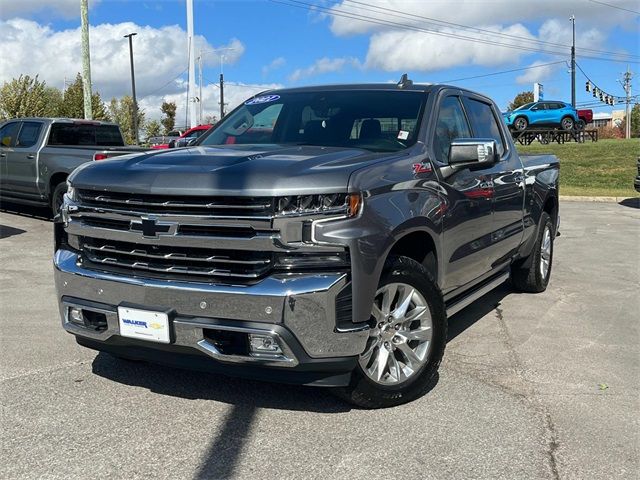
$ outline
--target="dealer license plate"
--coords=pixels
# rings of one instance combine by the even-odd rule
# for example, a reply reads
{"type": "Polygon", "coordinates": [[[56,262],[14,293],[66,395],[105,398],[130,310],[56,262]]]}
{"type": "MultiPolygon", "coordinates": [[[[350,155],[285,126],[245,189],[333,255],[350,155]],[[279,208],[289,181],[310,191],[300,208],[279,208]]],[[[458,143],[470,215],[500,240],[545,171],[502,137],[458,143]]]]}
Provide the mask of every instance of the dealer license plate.
{"type": "Polygon", "coordinates": [[[168,315],[166,313],[136,309],[124,307],[118,307],[118,312],[120,332],[122,336],[156,342],[165,343],[170,343],[170,335],[168,315]]]}

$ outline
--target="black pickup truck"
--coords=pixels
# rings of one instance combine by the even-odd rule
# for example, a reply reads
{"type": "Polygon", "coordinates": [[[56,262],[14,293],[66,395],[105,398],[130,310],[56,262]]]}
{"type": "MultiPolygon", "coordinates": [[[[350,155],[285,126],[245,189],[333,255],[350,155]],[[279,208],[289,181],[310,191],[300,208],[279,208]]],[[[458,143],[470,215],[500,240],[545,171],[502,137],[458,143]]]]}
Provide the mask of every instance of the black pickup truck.
{"type": "Polygon", "coordinates": [[[63,325],[81,345],[121,357],[209,370],[267,380],[331,387],[346,400],[364,407],[386,407],[412,400],[430,388],[446,346],[448,318],[509,278],[519,291],[542,292],[548,285],[558,224],[558,160],[552,155],[520,157],[494,103],[485,96],[447,85],[416,85],[404,80],[400,84],[348,85],[271,90],[248,99],[191,147],[88,164],[74,171],[55,231],[55,278],[63,325]]]}

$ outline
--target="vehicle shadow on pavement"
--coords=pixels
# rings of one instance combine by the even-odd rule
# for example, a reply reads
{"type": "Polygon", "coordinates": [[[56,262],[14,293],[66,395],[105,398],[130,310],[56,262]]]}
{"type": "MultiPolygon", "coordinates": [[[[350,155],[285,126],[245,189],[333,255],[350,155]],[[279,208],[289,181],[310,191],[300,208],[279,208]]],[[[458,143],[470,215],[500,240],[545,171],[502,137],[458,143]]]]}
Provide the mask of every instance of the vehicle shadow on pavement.
{"type": "Polygon", "coordinates": [[[488,293],[449,319],[448,332],[448,342],[453,340],[485,316],[497,308],[502,300],[508,295],[517,293],[513,289],[512,284],[508,281],[488,293]]]}
{"type": "Polygon", "coordinates": [[[26,232],[25,230],[4,225],[0,224],[0,239],[8,238],[9,237],[19,235],[26,232]]]}
{"type": "Polygon", "coordinates": [[[37,207],[15,204],[3,201],[0,204],[0,212],[17,215],[34,218],[47,221],[52,221],[52,215],[50,209],[43,207],[37,207]]]}
{"type": "Polygon", "coordinates": [[[637,197],[633,198],[626,198],[619,202],[619,206],[620,205],[632,208],[640,209],[640,197],[637,197]]]}
{"type": "Polygon", "coordinates": [[[120,359],[100,351],[93,361],[92,370],[94,374],[122,384],[142,387],[159,394],[187,399],[211,400],[247,408],[260,408],[308,411],[323,413],[345,412],[350,410],[350,406],[332,395],[326,389],[273,383],[225,376],[213,373],[186,370],[155,364],[120,359]]]}

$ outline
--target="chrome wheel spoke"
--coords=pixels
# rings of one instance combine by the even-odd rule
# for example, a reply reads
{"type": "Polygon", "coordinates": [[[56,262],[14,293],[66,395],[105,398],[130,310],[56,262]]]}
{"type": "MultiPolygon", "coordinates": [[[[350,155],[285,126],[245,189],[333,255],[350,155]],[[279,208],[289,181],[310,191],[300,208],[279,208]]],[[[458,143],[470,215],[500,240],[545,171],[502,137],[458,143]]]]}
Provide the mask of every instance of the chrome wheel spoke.
{"type": "Polygon", "coordinates": [[[389,358],[389,352],[386,348],[382,347],[378,350],[378,355],[372,367],[373,368],[373,372],[377,381],[380,382],[383,376],[387,366],[389,358]]]}
{"type": "Polygon", "coordinates": [[[428,307],[424,306],[417,306],[407,314],[403,320],[402,321],[402,323],[406,323],[411,322],[420,318],[424,315],[424,313],[428,311],[428,307]]]}
{"type": "Polygon", "coordinates": [[[403,331],[398,334],[403,337],[408,341],[415,340],[422,342],[431,340],[432,336],[432,331],[430,327],[420,328],[413,330],[403,331]]]}
{"type": "Polygon", "coordinates": [[[384,315],[389,315],[391,311],[391,306],[397,292],[397,284],[390,284],[388,288],[384,290],[383,295],[382,302],[382,306],[381,310],[384,315]]]}
{"type": "Polygon", "coordinates": [[[374,302],[372,309],[372,315],[378,322],[384,320],[385,316],[376,303],[374,302]]]}
{"type": "Polygon", "coordinates": [[[409,289],[404,289],[405,293],[404,298],[400,297],[396,309],[392,313],[392,315],[395,320],[399,320],[404,318],[410,305],[412,301],[413,296],[416,290],[412,288],[407,288],[409,289]]]}
{"type": "Polygon", "coordinates": [[[420,359],[407,343],[402,343],[398,345],[398,348],[406,360],[406,365],[415,370],[414,366],[421,363],[420,359]]]}

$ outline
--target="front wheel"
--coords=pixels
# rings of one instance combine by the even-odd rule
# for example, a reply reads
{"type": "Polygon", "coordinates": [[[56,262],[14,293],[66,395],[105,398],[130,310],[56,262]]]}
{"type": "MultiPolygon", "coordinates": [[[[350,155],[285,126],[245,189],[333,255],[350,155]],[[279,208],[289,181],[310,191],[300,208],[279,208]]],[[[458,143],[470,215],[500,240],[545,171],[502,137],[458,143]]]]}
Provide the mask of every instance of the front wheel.
{"type": "Polygon", "coordinates": [[[399,405],[420,397],[432,387],[445,349],[447,332],[447,320],[442,296],[431,273],[418,262],[406,257],[392,257],[388,261],[378,286],[372,309],[372,320],[376,323],[370,330],[370,335],[364,351],[359,357],[358,365],[353,373],[350,386],[336,390],[337,394],[354,405],[366,408],[381,408],[399,405]]]}
{"type": "Polygon", "coordinates": [[[515,119],[514,124],[513,123],[514,127],[517,131],[524,131],[528,126],[528,120],[524,117],[519,117],[515,119]]]}

